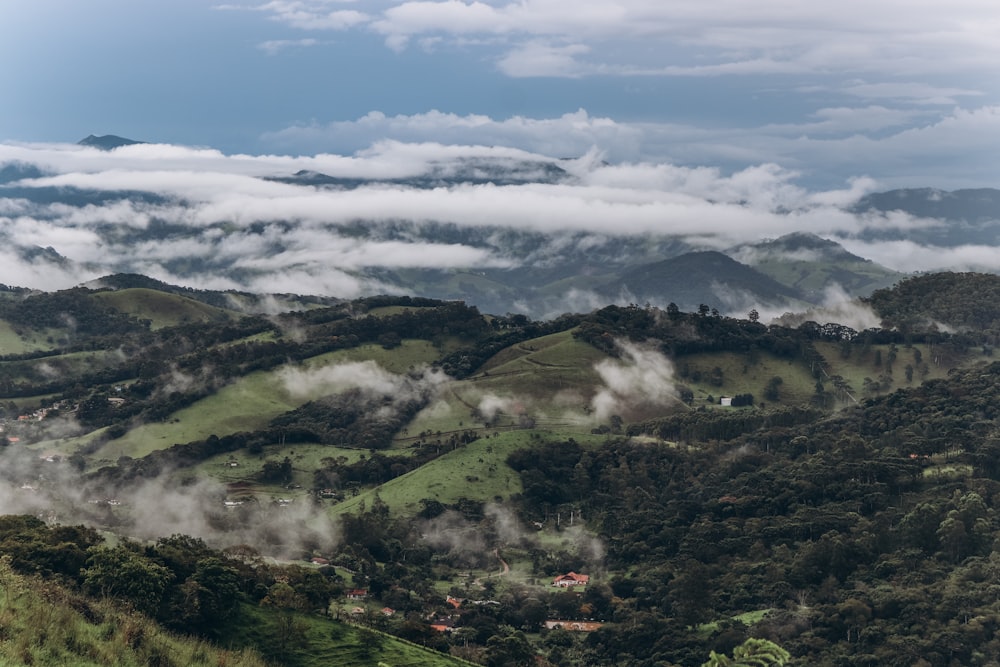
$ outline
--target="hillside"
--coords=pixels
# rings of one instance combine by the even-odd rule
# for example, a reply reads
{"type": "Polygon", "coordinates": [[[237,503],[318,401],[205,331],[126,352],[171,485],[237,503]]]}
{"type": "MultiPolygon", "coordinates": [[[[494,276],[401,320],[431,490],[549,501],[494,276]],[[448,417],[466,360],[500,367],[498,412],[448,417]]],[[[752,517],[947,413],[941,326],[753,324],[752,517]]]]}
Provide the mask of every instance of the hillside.
{"type": "Polygon", "coordinates": [[[727,254],[781,283],[800,291],[804,299],[812,303],[821,303],[831,288],[840,289],[851,295],[866,296],[876,289],[889,287],[905,276],[847,251],[840,244],[809,233],[794,233],[769,241],[743,245],[727,250],[727,254]]]}
{"type": "MultiPolygon", "coordinates": [[[[74,595],[136,596],[96,577],[105,558],[123,559],[163,582],[147,612],[173,630],[197,627],[176,601],[226,583],[233,569],[243,583],[231,625],[198,629],[207,641],[252,648],[282,664],[430,664],[448,654],[480,664],[531,664],[537,654],[553,664],[700,665],[709,650],[728,653],[747,636],[767,638],[818,664],[865,658],[886,665],[895,635],[920,645],[930,664],[948,666],[940,649],[950,622],[969,613],[988,624],[993,602],[976,596],[973,611],[948,601],[950,576],[974,577],[998,526],[992,509],[995,367],[989,364],[993,332],[975,295],[990,295],[994,275],[944,274],[918,277],[874,294],[866,304],[888,323],[934,320],[939,326],[855,330],[842,324],[806,322],[794,327],[679,307],[615,306],[547,321],[485,315],[462,303],[386,295],[249,317],[208,305],[227,293],[197,293],[133,276],[110,278],[83,289],[0,298],[4,324],[13,336],[46,336],[46,350],[7,352],[0,360],[3,443],[0,488],[7,512],[44,516],[56,529],[19,519],[0,520],[0,550],[42,577],[62,576],[74,595]],[[927,636],[915,637],[898,595],[935,600],[927,636]],[[388,652],[402,647],[371,633],[386,632],[434,651],[423,658],[388,652]],[[572,592],[552,586],[553,577],[572,571],[590,576],[588,585],[572,592]],[[601,622],[587,634],[542,630],[544,623],[601,622]],[[84,523],[116,536],[107,545],[90,532],[65,528],[84,523]],[[302,636],[294,657],[276,637],[302,636]],[[919,549],[921,580],[904,579],[919,549]],[[942,532],[949,517],[962,522],[962,531],[942,532]],[[360,654],[367,643],[385,652],[360,654]]],[[[706,273],[744,272],[741,264],[713,253],[706,273]]],[[[990,643],[965,633],[962,664],[990,643]]],[[[669,274],[666,270],[645,275],[652,285],[669,274]]]]}
{"type": "Polygon", "coordinates": [[[687,253],[673,258],[631,269],[622,274],[619,284],[640,303],[651,301],[662,306],[671,301],[684,310],[696,310],[702,303],[723,312],[730,312],[744,304],[748,310],[756,305],[789,308],[795,303],[801,303],[802,295],[800,291],[782,284],[755,269],[740,263],[721,253],[713,251],[687,253]]]}

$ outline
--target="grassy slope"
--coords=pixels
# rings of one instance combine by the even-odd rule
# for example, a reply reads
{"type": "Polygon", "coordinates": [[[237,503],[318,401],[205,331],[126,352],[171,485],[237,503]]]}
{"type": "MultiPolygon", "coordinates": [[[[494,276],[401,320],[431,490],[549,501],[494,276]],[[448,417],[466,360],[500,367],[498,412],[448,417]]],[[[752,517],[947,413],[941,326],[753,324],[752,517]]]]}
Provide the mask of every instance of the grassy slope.
{"type": "MultiPolygon", "coordinates": [[[[211,395],[175,413],[164,423],[147,424],[134,429],[121,438],[108,443],[92,457],[112,461],[123,455],[141,457],[153,451],[177,444],[203,439],[213,434],[220,436],[243,431],[253,431],[264,427],[275,417],[322,395],[319,391],[298,395],[291,395],[284,386],[280,369],[270,371],[260,371],[242,377],[211,395]]],[[[373,360],[390,372],[403,373],[412,365],[427,363],[437,358],[438,353],[427,341],[407,340],[398,348],[389,352],[376,345],[366,345],[323,355],[304,361],[302,368],[309,370],[355,361],[373,360]]],[[[73,442],[66,446],[73,449],[73,442]]]]}
{"type": "Polygon", "coordinates": [[[151,328],[157,329],[186,323],[224,321],[237,316],[233,312],[214,307],[183,296],[146,288],[131,288],[97,293],[93,297],[103,301],[120,312],[127,313],[140,319],[147,319],[151,321],[151,328]]]}
{"type": "MultiPolygon", "coordinates": [[[[71,592],[53,583],[13,573],[6,564],[0,563],[0,665],[52,665],[140,667],[153,664],[169,667],[209,666],[246,667],[264,667],[268,664],[252,650],[224,650],[198,639],[177,636],[164,630],[154,622],[137,613],[124,611],[109,602],[96,601],[71,592]]],[[[446,667],[468,664],[437,652],[379,633],[368,631],[318,616],[295,615],[306,642],[296,638],[288,644],[283,663],[297,666],[350,667],[375,665],[446,667]]],[[[276,621],[279,613],[244,604],[240,620],[227,642],[239,646],[257,645],[276,654],[276,621]]]]}
{"type": "MultiPolygon", "coordinates": [[[[363,503],[370,508],[376,495],[388,506],[394,515],[411,515],[421,509],[419,501],[424,498],[433,498],[445,504],[453,504],[463,497],[488,502],[498,498],[505,498],[522,491],[519,475],[506,465],[506,459],[511,452],[539,442],[563,440],[567,435],[562,432],[545,432],[534,430],[520,430],[500,433],[454,449],[419,468],[335,505],[330,510],[332,515],[357,512],[363,503]]],[[[579,442],[603,442],[605,436],[572,435],[579,442]]]]}
{"type": "Polygon", "coordinates": [[[230,667],[265,667],[265,662],[251,652],[222,650],[202,641],[173,635],[139,614],[122,611],[110,603],[90,600],[70,592],[53,583],[15,574],[6,564],[0,563],[0,661],[1,665],[60,665],[89,666],[117,665],[127,667],[157,664],[164,667],[211,666],[226,665],[230,667]]]}
{"type": "Polygon", "coordinates": [[[764,387],[772,377],[781,377],[783,381],[780,391],[781,403],[794,404],[806,402],[813,393],[815,382],[806,367],[796,360],[783,359],[762,352],[757,363],[749,363],[746,355],[727,352],[716,353],[688,355],[678,361],[678,366],[686,364],[691,375],[696,370],[701,373],[701,381],[695,382],[690,378],[677,378],[679,382],[691,388],[695,395],[694,408],[698,406],[710,396],[718,403],[719,397],[745,393],[752,393],[758,403],[763,400],[764,387]],[[712,385],[708,380],[711,370],[718,366],[723,372],[723,382],[721,386],[712,385]]]}
{"type": "Polygon", "coordinates": [[[849,289],[854,290],[861,288],[867,293],[879,288],[890,286],[899,280],[903,274],[895,273],[875,263],[862,261],[831,263],[768,259],[752,265],[758,270],[781,283],[809,292],[820,293],[832,283],[843,284],[849,289]]]}
{"type": "MultiPolygon", "coordinates": [[[[298,667],[374,667],[382,664],[398,667],[453,667],[470,664],[441,653],[374,631],[315,616],[295,615],[306,641],[291,640],[283,662],[298,667]]],[[[244,624],[244,636],[236,638],[236,642],[269,645],[274,650],[276,633],[263,612],[259,608],[245,607],[244,612],[255,622],[244,624]]]]}
{"type": "Polygon", "coordinates": [[[93,350],[89,351],[74,352],[34,359],[16,361],[0,362],[0,370],[4,375],[4,379],[16,382],[26,379],[25,372],[31,372],[42,377],[58,377],[64,375],[79,375],[89,372],[97,372],[109,366],[114,366],[120,363],[117,351],[93,350]]]}
{"type": "MultiPolygon", "coordinates": [[[[947,377],[949,370],[976,362],[979,358],[971,351],[965,355],[944,358],[928,345],[918,344],[908,348],[897,345],[897,358],[893,366],[893,383],[889,391],[904,387],[917,386],[923,381],[947,377]],[[926,376],[915,370],[912,383],[907,383],[905,377],[905,365],[914,363],[914,350],[919,350],[928,370],[926,376]]],[[[885,372],[885,364],[880,368],[874,365],[876,351],[881,351],[883,362],[888,359],[890,345],[873,345],[869,351],[865,353],[859,348],[852,348],[851,356],[844,358],[840,353],[839,345],[833,343],[817,343],[816,348],[831,366],[830,374],[843,376],[855,391],[855,396],[861,397],[863,382],[866,377],[876,380],[881,373],[885,372]]]]}
{"type": "Polygon", "coordinates": [[[44,329],[29,329],[25,328],[19,333],[6,321],[0,319],[0,355],[13,354],[19,354],[44,350],[51,350],[55,348],[57,339],[65,335],[65,331],[44,329]]]}
{"type": "Polygon", "coordinates": [[[521,410],[535,418],[537,427],[586,434],[593,425],[569,414],[581,415],[600,380],[593,369],[594,364],[608,357],[590,345],[575,340],[570,332],[562,332],[531,340],[505,349],[486,362],[478,374],[466,380],[452,383],[438,401],[419,414],[408,427],[405,436],[398,441],[404,446],[422,432],[449,434],[471,428],[485,434],[512,428],[517,423],[513,414],[503,414],[495,425],[485,428],[481,422],[475,422],[471,411],[487,396],[499,397],[509,403],[508,411],[521,410]]]}

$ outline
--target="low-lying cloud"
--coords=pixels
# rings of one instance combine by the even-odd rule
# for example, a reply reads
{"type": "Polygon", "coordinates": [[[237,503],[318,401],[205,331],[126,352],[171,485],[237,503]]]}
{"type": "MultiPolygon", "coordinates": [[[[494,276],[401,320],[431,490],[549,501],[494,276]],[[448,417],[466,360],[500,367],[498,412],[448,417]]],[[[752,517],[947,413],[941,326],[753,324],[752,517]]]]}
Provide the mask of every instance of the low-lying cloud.
{"type": "Polygon", "coordinates": [[[594,368],[601,380],[601,385],[591,401],[591,407],[594,418],[602,424],[614,415],[624,416],[635,414],[648,407],[681,404],[674,381],[674,370],[672,362],[655,348],[618,340],[617,345],[619,356],[601,361],[594,368]]]}
{"type": "Polygon", "coordinates": [[[451,378],[439,370],[425,367],[404,375],[389,372],[372,359],[324,366],[316,368],[285,366],[278,372],[286,391],[293,397],[299,398],[323,396],[356,389],[373,396],[391,396],[396,404],[400,404],[415,400],[434,398],[451,378]]]}
{"type": "MultiPolygon", "coordinates": [[[[362,119],[374,125],[373,136],[397,125],[406,139],[418,137],[422,121],[432,130],[455,124],[454,141],[496,133],[498,146],[383,140],[351,155],[226,155],[216,150],[144,143],[106,151],[69,144],[0,144],[0,165],[21,165],[26,176],[0,190],[0,235],[0,283],[51,290],[65,288],[114,272],[139,272],[167,282],[203,288],[323,294],[347,298],[402,289],[386,272],[414,270],[470,271],[555,267],[571,256],[599,256],[624,240],[630,248],[620,262],[639,252],[645,262],[665,258],[659,247],[674,245],[717,250],[803,230],[839,241],[857,254],[907,271],[953,267],[998,270],[1000,261],[992,246],[966,246],[942,250],[902,241],[868,241],[870,229],[881,234],[940,224],[900,214],[853,214],[848,207],[877,186],[871,179],[854,179],[835,189],[809,190],[798,184],[799,173],[769,161],[732,171],[651,161],[608,162],[600,144],[620,145],[619,138],[647,136],[582,113],[553,120],[419,117],[362,119]],[[570,151],[574,159],[552,158],[553,154],[503,146],[511,137],[560,136],[559,128],[573,126],[577,143],[548,149],[570,151]],[[323,174],[339,180],[325,187],[307,174],[323,174]],[[300,182],[281,182],[299,171],[307,173],[300,182]]],[[[536,316],[600,306],[601,298],[582,284],[524,309],[536,316]]]]}

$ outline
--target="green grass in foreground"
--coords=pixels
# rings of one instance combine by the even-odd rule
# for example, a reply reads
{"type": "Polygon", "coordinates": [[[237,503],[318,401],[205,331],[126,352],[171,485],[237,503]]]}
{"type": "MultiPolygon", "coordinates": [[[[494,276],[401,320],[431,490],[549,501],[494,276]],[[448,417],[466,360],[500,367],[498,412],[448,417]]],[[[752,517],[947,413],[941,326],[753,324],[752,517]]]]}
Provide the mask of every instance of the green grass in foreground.
{"type": "Polygon", "coordinates": [[[202,640],[179,637],[162,629],[156,623],[137,613],[124,611],[107,602],[93,600],[71,592],[51,582],[18,574],[11,570],[8,562],[0,561],[0,665],[52,665],[141,667],[154,664],[163,667],[212,667],[222,665],[229,667],[265,667],[266,663],[252,651],[220,649],[202,640]]]}
{"type": "Polygon", "coordinates": [[[266,655],[274,656],[278,663],[292,667],[376,667],[381,664],[396,667],[453,667],[470,664],[441,653],[372,630],[334,621],[327,618],[297,614],[287,618],[286,631],[282,632],[279,619],[282,612],[276,614],[266,613],[262,609],[246,605],[242,608],[245,621],[239,629],[241,635],[232,639],[238,644],[255,644],[261,646],[266,655]]]}

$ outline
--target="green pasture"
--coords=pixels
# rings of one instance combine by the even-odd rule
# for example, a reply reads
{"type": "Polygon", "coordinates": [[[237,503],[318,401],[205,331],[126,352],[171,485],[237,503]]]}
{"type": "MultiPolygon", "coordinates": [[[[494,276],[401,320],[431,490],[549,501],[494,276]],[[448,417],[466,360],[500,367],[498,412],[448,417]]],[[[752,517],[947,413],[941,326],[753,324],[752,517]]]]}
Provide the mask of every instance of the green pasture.
{"type": "Polygon", "coordinates": [[[470,429],[485,434],[520,428],[518,417],[522,413],[534,419],[536,428],[571,433],[588,433],[594,425],[582,417],[600,378],[593,369],[594,364],[608,357],[598,350],[573,338],[570,332],[562,332],[524,342],[503,350],[485,363],[479,373],[465,380],[451,383],[438,400],[419,414],[408,426],[400,441],[406,443],[422,432],[449,434],[470,429]],[[485,399],[499,399],[504,405],[495,422],[487,426],[472,413],[485,399]]]}
{"type": "Polygon", "coordinates": [[[365,344],[352,348],[339,350],[310,358],[302,362],[303,367],[313,369],[324,366],[353,362],[374,361],[387,371],[398,374],[433,363],[441,356],[441,352],[429,341],[418,339],[404,339],[399,346],[388,350],[378,344],[365,344]]]}
{"type": "MultiPolygon", "coordinates": [[[[282,373],[286,366],[275,370],[255,372],[239,378],[203,399],[174,413],[164,422],[144,424],[131,430],[122,437],[107,443],[93,455],[94,459],[113,461],[122,456],[138,458],[173,445],[204,439],[214,434],[219,436],[262,429],[274,418],[322,395],[321,388],[292,394],[286,387],[282,373]]],[[[304,361],[298,369],[308,372],[353,361],[373,360],[390,372],[403,373],[412,365],[424,363],[437,353],[427,341],[404,341],[400,347],[390,353],[375,344],[321,355],[304,361]]]]}
{"type": "Polygon", "coordinates": [[[519,475],[505,464],[505,460],[510,453],[533,442],[530,431],[499,433],[496,437],[483,438],[465,446],[461,446],[412,471],[335,505],[330,509],[333,515],[357,512],[363,503],[370,508],[377,494],[395,515],[413,515],[421,509],[420,500],[426,498],[435,499],[444,504],[452,504],[463,498],[489,501],[497,497],[505,498],[522,491],[519,475]]]}
{"type": "Polygon", "coordinates": [[[282,612],[244,604],[241,610],[242,623],[227,637],[229,643],[238,646],[261,646],[268,655],[287,655],[282,662],[303,667],[349,667],[385,665],[393,667],[455,667],[472,664],[450,656],[389,635],[380,631],[356,626],[315,615],[295,614],[296,627],[303,632],[304,641],[292,641],[283,650],[279,645],[281,633],[278,628],[282,612]]]}
{"type": "MultiPolygon", "coordinates": [[[[976,356],[971,353],[957,355],[940,347],[923,344],[915,344],[909,347],[897,344],[895,361],[892,365],[892,383],[888,390],[893,391],[900,388],[917,386],[924,381],[945,378],[951,369],[965,366],[976,361],[976,356]],[[906,382],[905,367],[909,364],[914,366],[912,382],[906,382]],[[919,351],[922,362],[919,368],[915,362],[915,351],[919,351]]],[[[866,377],[876,381],[887,371],[890,345],[872,345],[866,348],[854,345],[849,348],[850,353],[845,356],[838,343],[818,342],[814,345],[830,366],[829,375],[841,375],[850,385],[856,398],[860,399],[863,394],[863,384],[866,377]],[[877,352],[881,352],[882,366],[876,365],[877,352]]],[[[827,391],[833,391],[828,382],[827,391]]]]}
{"type": "Polygon", "coordinates": [[[785,359],[763,352],[757,354],[755,359],[750,359],[748,355],[732,352],[715,352],[687,355],[675,360],[676,382],[690,388],[695,395],[694,408],[704,404],[710,395],[713,399],[712,404],[718,404],[720,397],[749,393],[753,394],[756,404],[772,402],[764,398],[764,391],[769,381],[774,377],[783,378],[779,390],[779,403],[789,405],[808,402],[815,390],[815,381],[807,368],[799,359],[785,359]],[[711,382],[712,372],[717,366],[722,372],[722,383],[717,385],[711,382]]]}
{"type": "MultiPolygon", "coordinates": [[[[522,491],[519,475],[506,465],[506,459],[511,452],[536,444],[561,440],[569,436],[565,433],[534,430],[518,430],[498,433],[446,452],[439,457],[416,469],[331,507],[332,515],[357,512],[363,504],[370,508],[376,495],[385,503],[394,514],[413,515],[422,508],[419,501],[425,498],[437,500],[443,504],[453,504],[463,498],[489,502],[499,498],[503,499],[522,491]]],[[[604,436],[587,434],[571,436],[583,445],[596,445],[604,441],[604,436]]]]}
{"type": "Polygon", "coordinates": [[[104,301],[114,309],[137,318],[150,321],[152,330],[195,322],[199,323],[230,320],[239,315],[234,312],[218,308],[183,296],[145,288],[129,288],[120,290],[97,292],[94,297],[104,301]]]}
{"type": "Polygon", "coordinates": [[[0,370],[5,380],[14,381],[27,380],[32,377],[53,379],[81,375],[88,372],[96,372],[109,367],[118,366],[122,360],[117,350],[91,350],[87,351],[73,352],[40,358],[0,362],[0,370]]]}
{"type": "Polygon", "coordinates": [[[109,442],[94,454],[95,459],[117,460],[119,456],[142,457],[153,451],[166,448],[175,444],[204,439],[213,434],[220,436],[245,431],[254,431],[265,427],[271,419],[298,406],[309,398],[294,399],[285,389],[278,371],[260,371],[242,377],[192,405],[175,412],[164,422],[145,424],[131,430],[122,437],[109,442]]]}
{"type": "Polygon", "coordinates": [[[240,494],[266,497],[280,497],[306,500],[314,482],[314,471],[325,466],[324,459],[346,459],[346,463],[353,463],[367,455],[367,451],[312,443],[299,443],[283,446],[276,443],[265,447],[261,453],[253,454],[245,449],[216,455],[178,473],[181,477],[201,479],[208,478],[224,484],[250,483],[249,487],[240,494]],[[266,461],[281,462],[286,456],[292,461],[291,490],[283,485],[257,483],[266,461]]]}
{"type": "Polygon", "coordinates": [[[58,344],[59,337],[65,336],[65,332],[55,329],[44,329],[22,328],[19,332],[6,321],[0,319],[0,355],[17,354],[54,349],[58,344]]]}

